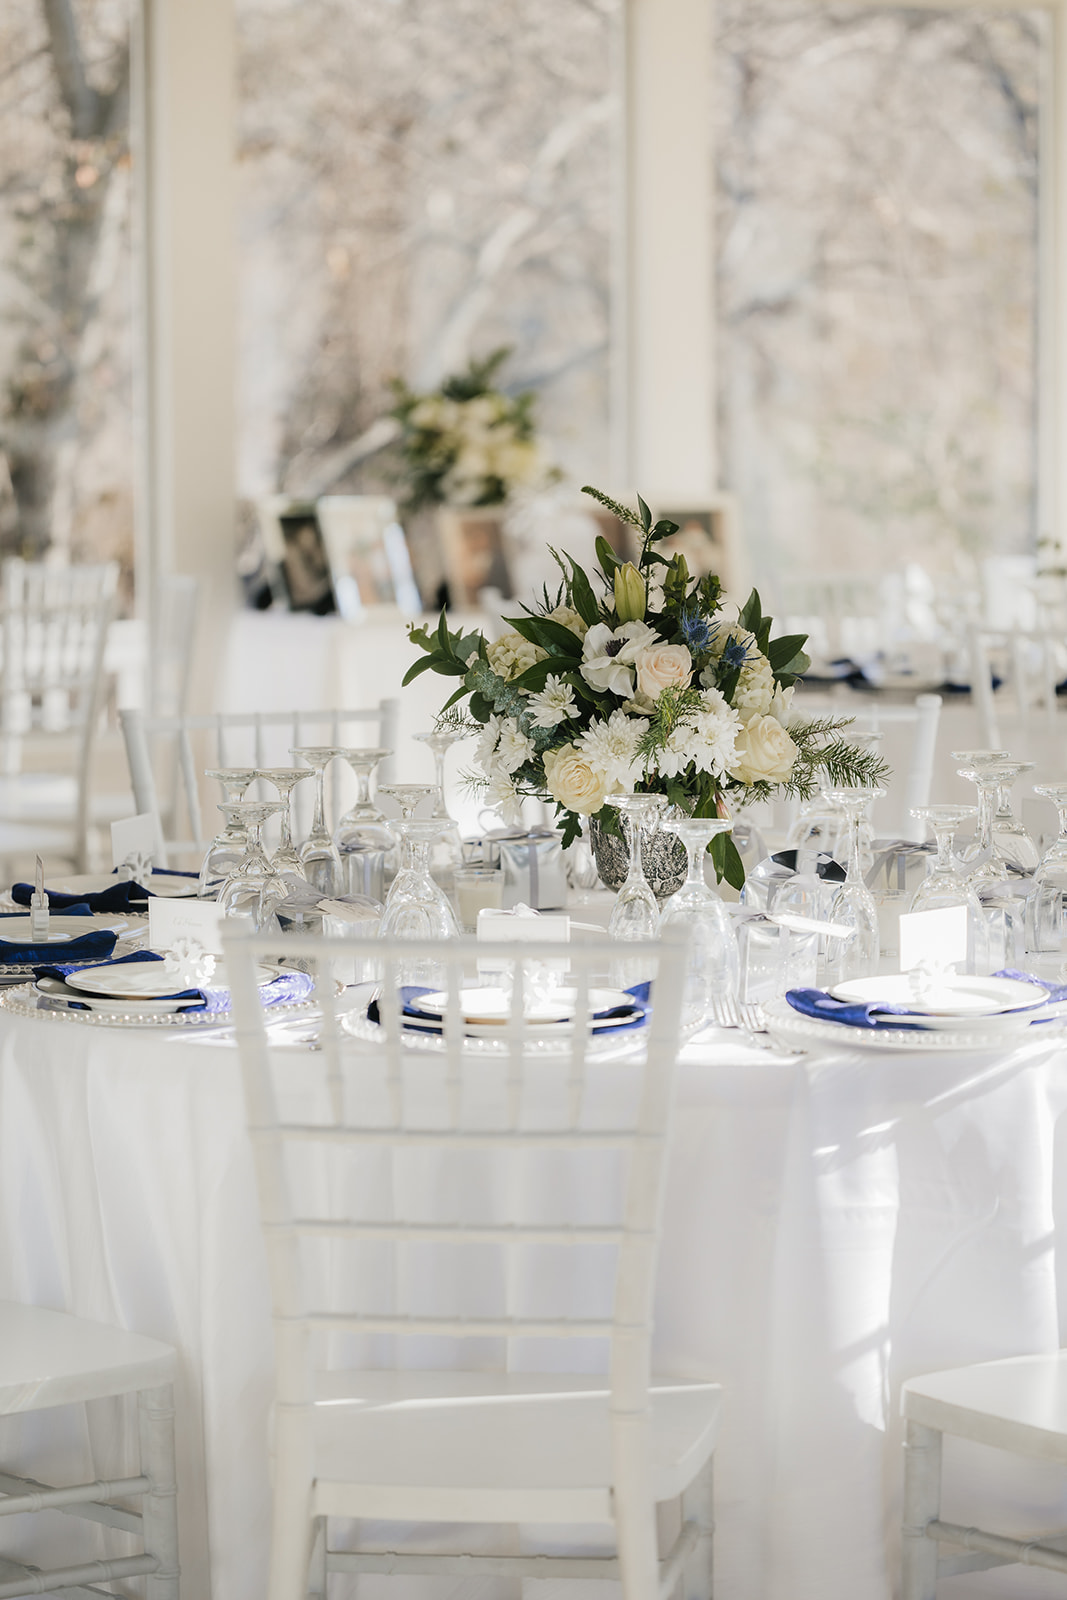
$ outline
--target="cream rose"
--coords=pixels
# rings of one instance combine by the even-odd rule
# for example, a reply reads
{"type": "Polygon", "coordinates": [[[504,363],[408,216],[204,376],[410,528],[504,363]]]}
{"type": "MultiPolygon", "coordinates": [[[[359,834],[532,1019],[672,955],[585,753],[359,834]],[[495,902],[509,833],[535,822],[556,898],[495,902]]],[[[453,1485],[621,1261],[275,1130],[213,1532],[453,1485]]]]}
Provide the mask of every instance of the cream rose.
{"type": "Polygon", "coordinates": [[[752,715],[736,739],[736,759],[730,770],[730,775],[747,784],[762,780],[774,783],[784,781],[790,775],[797,753],[797,747],[789,734],[773,715],[752,715]]]}
{"type": "Polygon", "coordinates": [[[692,674],[692,659],[687,646],[657,643],[642,648],[636,658],[638,692],[654,702],[666,687],[688,685],[692,674]]]}
{"type": "Polygon", "coordinates": [[[546,752],[543,758],[547,786],[552,797],[567,809],[583,815],[590,815],[600,810],[607,796],[607,783],[604,776],[596,772],[582,754],[570,743],[546,752]]]}

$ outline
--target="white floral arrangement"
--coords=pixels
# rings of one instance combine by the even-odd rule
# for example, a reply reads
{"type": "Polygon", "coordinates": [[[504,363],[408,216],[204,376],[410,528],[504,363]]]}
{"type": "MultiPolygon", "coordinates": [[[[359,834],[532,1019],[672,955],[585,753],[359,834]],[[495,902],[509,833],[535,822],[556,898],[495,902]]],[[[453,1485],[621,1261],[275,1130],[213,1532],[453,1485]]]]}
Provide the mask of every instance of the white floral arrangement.
{"type": "MultiPolygon", "coordinates": [[[[682,554],[666,557],[656,546],[678,530],[674,522],[654,519],[639,495],[639,514],[587,486],[586,492],[639,531],[642,546],[638,563],[620,563],[605,540],[597,539],[598,572],[589,575],[570,557],[553,552],[563,577],[557,592],[508,622],[509,632],[491,642],[479,632],[451,633],[443,611],[437,629],[411,628],[410,637],[426,654],[409,669],[404,684],[428,669],[463,680],[443,709],[448,714],[463,701],[479,734],[474,781],[510,824],[519,822],[523,797],[548,795],[555,803],[565,845],[577,837],[584,817],[595,817],[612,833],[619,829],[612,797],[637,792],[665,793],[671,804],[694,816],[729,815],[729,803],[764,798],[783,791],[809,796],[823,775],[836,785],[872,785],[889,776],[884,762],[840,736],[851,718],[801,718],[792,707],[796,679],[809,667],[804,635],[772,636],[756,590],[738,614],[723,603],[718,577],[692,578],[682,554]]],[[[711,845],[718,875],[739,887],[745,879],[741,861],[727,833],[711,845]]]]}
{"type": "Polygon", "coordinates": [[[495,374],[510,352],[504,348],[445,381],[439,390],[420,395],[399,382],[393,385],[396,398],[391,414],[401,423],[400,452],[409,505],[438,504],[465,506],[491,506],[503,503],[516,488],[532,486],[551,477],[536,439],[533,411],[536,396],[530,391],[511,396],[494,387],[495,374]]]}

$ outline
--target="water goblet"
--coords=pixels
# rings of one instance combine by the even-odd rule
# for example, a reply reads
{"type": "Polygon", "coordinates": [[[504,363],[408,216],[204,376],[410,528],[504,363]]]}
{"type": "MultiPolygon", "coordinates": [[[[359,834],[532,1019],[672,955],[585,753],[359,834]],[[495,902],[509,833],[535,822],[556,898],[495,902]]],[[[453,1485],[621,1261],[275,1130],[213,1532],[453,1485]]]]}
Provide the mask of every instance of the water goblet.
{"type": "Polygon", "coordinates": [[[1036,870],[1040,862],[1040,852],[1030,833],[1014,814],[1011,798],[1011,788],[1020,775],[1033,770],[1035,762],[1008,760],[997,765],[1000,781],[997,788],[996,805],[991,828],[994,845],[1001,859],[1019,872],[1029,874],[1036,870]]]}
{"type": "MultiPolygon", "coordinates": [[[[401,843],[401,865],[387,895],[379,930],[381,938],[448,941],[460,937],[460,930],[453,907],[430,872],[431,852],[442,831],[443,824],[436,818],[408,818],[395,821],[390,825],[401,843]]],[[[401,962],[398,975],[402,983],[440,986],[440,967],[431,960],[421,959],[401,962]]]]}
{"type": "Polygon", "coordinates": [[[395,838],[388,828],[386,818],[370,796],[371,781],[380,762],[393,752],[383,748],[346,748],[339,752],[354,773],[357,785],[357,797],[338,823],[334,838],[341,858],[348,892],[365,895],[380,902],[384,897],[387,870],[391,867],[394,876],[398,858],[395,838]]]}
{"type": "Polygon", "coordinates": [[[986,963],[986,932],[982,905],[958,859],[953,855],[952,841],[960,824],[976,816],[978,808],[966,805],[936,804],[911,809],[911,817],[928,822],[935,835],[936,855],[930,862],[926,876],[913,895],[909,907],[910,912],[947,909],[962,906],[968,911],[968,953],[966,969],[970,974],[982,971],[986,963]]]}
{"type": "Polygon", "coordinates": [[[827,791],[828,798],[844,812],[847,824],[848,849],[845,881],[838,886],[831,903],[831,917],[836,923],[854,928],[853,938],[828,941],[826,960],[828,972],[833,981],[871,975],[877,966],[880,944],[880,935],[877,906],[864,881],[862,866],[862,844],[861,825],[864,812],[871,803],[884,795],[885,790],[877,789],[834,787],[827,791]]]}
{"type": "MultiPolygon", "coordinates": [[[[202,863],[197,890],[198,898],[211,898],[243,855],[247,842],[247,833],[240,821],[227,819],[223,829],[212,841],[202,863]]],[[[226,805],[240,803],[257,773],[254,768],[216,768],[205,770],[205,777],[221,784],[226,805]]]]}
{"type": "Polygon", "coordinates": [[[291,814],[291,795],[298,783],[311,776],[310,768],[298,768],[278,768],[257,770],[255,776],[271,784],[277,792],[283,808],[278,814],[280,822],[280,835],[279,842],[271,857],[276,872],[293,874],[304,878],[304,870],[300,855],[292,839],[291,814]]]}
{"type": "MultiPolygon", "coordinates": [[[[952,758],[961,764],[958,775],[966,777],[970,781],[976,781],[970,774],[1002,761],[1010,760],[1008,751],[984,748],[980,749],[951,751],[952,758]]],[[[961,859],[966,862],[976,862],[988,847],[988,839],[984,847],[980,841],[984,824],[992,818],[984,818],[981,795],[979,790],[977,815],[971,847],[962,852],[961,859]]]]}
{"type": "Polygon", "coordinates": [[[378,793],[393,798],[399,806],[402,820],[412,820],[420,803],[428,797],[438,795],[437,785],[418,783],[394,783],[378,786],[378,793]]]}
{"type": "Polygon", "coordinates": [[[276,911],[288,894],[286,884],[269,859],[263,846],[262,829],[267,820],[285,810],[285,801],[262,802],[248,801],[220,807],[227,819],[240,823],[246,829],[248,842],[243,856],[232,870],[219,892],[218,905],[223,916],[248,920],[256,932],[277,928],[276,911]]]}
{"type": "Polygon", "coordinates": [[[664,819],[661,827],[679,837],[687,851],[687,877],[681,888],[666,901],[660,914],[659,929],[683,925],[691,930],[686,981],[683,1002],[683,1024],[689,1028],[700,1028],[713,1017],[715,999],[736,996],[739,983],[739,949],[730,916],[717,892],[707,884],[704,872],[705,855],[712,839],[732,827],[730,820],[681,817],[664,819]]]}
{"type": "Polygon", "coordinates": [[[470,737],[469,730],[443,727],[413,736],[431,751],[434,758],[437,792],[437,799],[431,814],[447,826],[435,848],[432,869],[435,877],[447,889],[451,888],[455,866],[462,862],[462,843],[457,823],[449,811],[445,795],[445,758],[451,746],[470,737]]]}
{"type": "Polygon", "coordinates": [[[306,763],[315,774],[315,798],[312,825],[309,833],[299,850],[301,869],[308,882],[329,898],[343,892],[341,859],[325,821],[325,803],[324,778],[326,768],[338,752],[337,747],[293,747],[290,754],[306,763]]]}
{"type": "Polygon", "coordinates": [[[667,804],[666,796],[654,793],[614,797],[611,803],[618,810],[629,851],[629,865],[627,877],[618,891],[608,924],[608,935],[614,939],[634,941],[655,938],[659,925],[659,905],[645,875],[643,859],[644,851],[656,829],[659,819],[667,804]]]}
{"type": "Polygon", "coordinates": [[[1034,784],[1034,793],[1053,802],[1057,809],[1059,821],[1059,835],[1045,853],[1035,873],[1027,902],[1027,949],[1035,953],[1062,952],[1067,945],[1067,783],[1034,784]]]}

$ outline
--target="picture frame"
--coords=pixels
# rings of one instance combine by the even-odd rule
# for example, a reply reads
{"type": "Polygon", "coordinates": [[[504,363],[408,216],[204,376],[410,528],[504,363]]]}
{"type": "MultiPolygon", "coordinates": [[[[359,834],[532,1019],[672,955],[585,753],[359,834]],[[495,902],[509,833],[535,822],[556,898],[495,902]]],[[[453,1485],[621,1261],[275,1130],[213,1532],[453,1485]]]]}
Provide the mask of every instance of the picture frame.
{"type": "Polygon", "coordinates": [[[292,612],[325,615],[336,613],[337,605],[330,563],[314,501],[277,495],[259,498],[255,503],[268,567],[269,580],[275,603],[285,604],[292,612]]]}
{"type": "Polygon", "coordinates": [[[459,507],[441,506],[437,513],[437,525],[451,606],[458,609],[477,609],[480,591],[487,588],[496,590],[502,598],[511,599],[514,593],[505,532],[505,507],[459,507]]]}
{"type": "Polygon", "coordinates": [[[740,603],[746,598],[751,585],[751,574],[741,535],[738,504],[733,494],[722,493],[699,500],[688,498],[661,504],[656,511],[657,519],[668,519],[679,525],[679,532],[663,542],[660,548],[667,554],[684,553],[691,574],[697,576],[714,573],[720,578],[724,594],[740,603]]]}
{"type": "Polygon", "coordinates": [[[316,504],[318,518],[330,567],[337,608],[345,620],[359,620],[368,610],[392,608],[409,617],[421,612],[421,602],[413,574],[407,540],[398,519],[396,502],[391,497],[370,495],[333,495],[320,497],[316,504]]]}

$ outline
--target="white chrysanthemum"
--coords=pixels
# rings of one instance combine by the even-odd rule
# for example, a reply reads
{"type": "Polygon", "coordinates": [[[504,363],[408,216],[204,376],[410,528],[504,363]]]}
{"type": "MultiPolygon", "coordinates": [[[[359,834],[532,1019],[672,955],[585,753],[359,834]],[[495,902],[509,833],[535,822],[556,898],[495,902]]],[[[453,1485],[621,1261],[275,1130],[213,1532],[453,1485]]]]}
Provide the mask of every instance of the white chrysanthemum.
{"type": "Polygon", "coordinates": [[[564,682],[560,676],[548,675],[544,691],[530,696],[529,707],[533,726],[548,729],[558,726],[562,721],[577,716],[578,711],[572,686],[564,682]]]}
{"type": "Polygon", "coordinates": [[[637,751],[638,743],[649,727],[649,719],[629,716],[621,711],[614,711],[607,720],[594,721],[578,740],[577,745],[592,768],[603,775],[606,781],[622,792],[632,792],[634,786],[643,774],[637,751]]]}
{"type": "Polygon", "coordinates": [[[505,824],[510,827],[518,827],[522,821],[522,804],[521,799],[510,776],[502,770],[497,770],[491,775],[485,791],[487,800],[491,806],[499,811],[505,824]]]}
{"type": "Polygon", "coordinates": [[[655,762],[657,770],[662,777],[679,777],[699,755],[699,736],[693,725],[687,721],[675,726],[664,745],[656,751],[655,762]]]}
{"type": "Polygon", "coordinates": [[[735,758],[737,741],[742,725],[736,711],[728,705],[718,690],[706,690],[702,696],[702,708],[693,713],[692,720],[699,742],[694,758],[698,769],[715,774],[725,773],[735,758]]]}
{"type": "Polygon", "coordinates": [[[548,652],[525,639],[514,630],[509,630],[499,639],[487,645],[487,655],[490,666],[495,673],[506,680],[511,680],[536,663],[547,658],[548,652]]]}
{"type": "Polygon", "coordinates": [[[513,773],[534,756],[534,745],[528,736],[523,732],[515,718],[507,718],[502,722],[493,763],[494,770],[498,767],[509,774],[513,773]]]}
{"type": "Polygon", "coordinates": [[[483,726],[475,752],[475,761],[482,771],[488,772],[492,764],[498,741],[503,719],[493,713],[483,726]]]}
{"type": "Polygon", "coordinates": [[[588,625],[575,609],[565,604],[561,604],[548,613],[549,619],[558,622],[579,637],[584,639],[588,631],[588,625]]]}
{"type": "Polygon", "coordinates": [[[765,656],[758,652],[750,656],[742,668],[738,682],[731,701],[744,724],[754,715],[764,716],[769,712],[772,704],[775,688],[773,673],[769,662],[765,656]]]}

